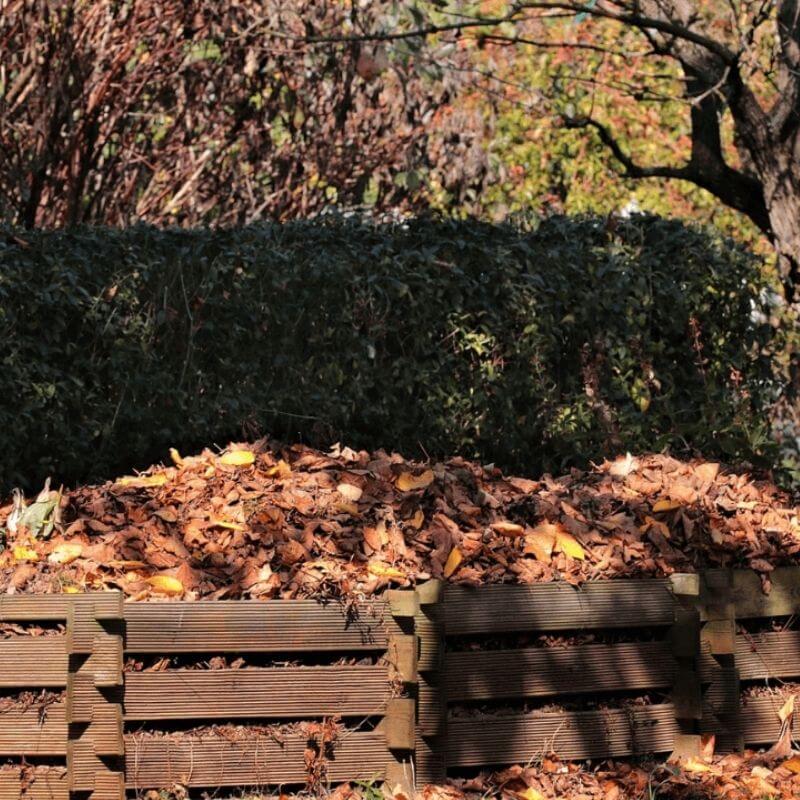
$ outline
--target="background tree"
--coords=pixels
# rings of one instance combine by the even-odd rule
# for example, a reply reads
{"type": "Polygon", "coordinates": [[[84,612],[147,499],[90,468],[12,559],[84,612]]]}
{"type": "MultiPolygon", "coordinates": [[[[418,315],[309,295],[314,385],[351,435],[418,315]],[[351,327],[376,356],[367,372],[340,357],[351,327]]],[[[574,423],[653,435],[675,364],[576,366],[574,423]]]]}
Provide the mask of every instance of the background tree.
{"type": "MultiPolygon", "coordinates": [[[[658,178],[687,181],[710,192],[725,205],[744,214],[768,238],[777,253],[785,289],[793,298],[800,278],[800,18],[799,0],[706,0],[587,0],[583,2],[544,0],[478,3],[434,1],[411,6],[405,22],[364,29],[347,41],[404,41],[419,49],[423,41],[471,40],[478,45],[507,45],[568,51],[575,64],[570,81],[595,88],[579,107],[564,108],[562,118],[568,125],[594,133],[631,179],[658,178]],[[685,150],[663,163],[642,162],[622,144],[620,134],[593,101],[599,91],[624,92],[641,104],[644,114],[656,104],[684,103],[690,124],[685,150]]],[[[338,37],[310,37],[311,42],[329,43],[338,37]]],[[[486,75],[490,84],[497,76],[486,75]]]]}
{"type": "MultiPolygon", "coordinates": [[[[453,102],[463,78],[453,69],[435,80],[406,58],[386,62],[383,51],[354,41],[324,50],[306,47],[299,37],[353,30],[354,8],[324,0],[211,3],[194,0],[95,0],[0,0],[0,220],[27,226],[54,226],[87,222],[121,226],[140,219],[160,224],[239,224],[266,217],[277,219],[313,214],[330,205],[370,205],[378,209],[415,210],[427,204],[420,175],[428,174],[458,202],[481,186],[487,173],[482,148],[484,121],[478,112],[453,102]],[[283,32],[281,36],[265,36],[264,30],[283,32]]],[[[371,25],[388,18],[392,3],[378,0],[359,12],[359,21],[371,25]]]]}

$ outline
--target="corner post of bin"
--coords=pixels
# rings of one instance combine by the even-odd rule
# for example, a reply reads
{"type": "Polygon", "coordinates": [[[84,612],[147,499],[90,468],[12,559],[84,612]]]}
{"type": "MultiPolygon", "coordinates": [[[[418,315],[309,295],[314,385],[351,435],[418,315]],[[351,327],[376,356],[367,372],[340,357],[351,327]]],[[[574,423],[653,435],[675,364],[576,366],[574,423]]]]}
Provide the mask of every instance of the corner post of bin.
{"type": "Polygon", "coordinates": [[[104,592],[96,594],[74,595],[70,600],[67,618],[67,648],[69,663],[66,704],[68,729],[67,756],[67,769],[70,791],[90,794],[90,800],[124,800],[124,748],[121,694],[123,682],[123,605],[121,592],[104,592]]]}

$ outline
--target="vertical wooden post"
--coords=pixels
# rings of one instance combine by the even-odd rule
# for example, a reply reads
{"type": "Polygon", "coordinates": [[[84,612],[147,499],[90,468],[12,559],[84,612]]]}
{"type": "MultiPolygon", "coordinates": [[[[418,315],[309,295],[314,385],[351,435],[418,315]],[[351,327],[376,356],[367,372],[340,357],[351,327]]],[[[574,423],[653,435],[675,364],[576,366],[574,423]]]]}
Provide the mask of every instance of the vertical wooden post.
{"type": "Polygon", "coordinates": [[[669,633],[670,648],[676,663],[672,695],[672,701],[678,726],[678,732],[673,747],[672,758],[698,756],[701,750],[701,736],[699,732],[699,722],[702,718],[702,695],[700,673],[700,612],[698,606],[700,595],[700,576],[696,574],[676,574],[671,577],[672,590],[675,598],[675,621],[669,633]]]}
{"type": "Polygon", "coordinates": [[[67,649],[69,656],[69,669],[66,706],[68,727],[67,766],[70,791],[89,792],[91,800],[124,800],[124,773],[121,762],[124,751],[122,706],[119,690],[123,683],[122,594],[117,591],[93,595],[76,595],[70,605],[67,626],[67,649]]]}
{"type": "Polygon", "coordinates": [[[731,570],[707,570],[703,575],[704,583],[702,590],[702,614],[706,621],[701,633],[702,646],[713,658],[709,676],[710,685],[704,696],[704,712],[701,727],[704,733],[714,734],[718,751],[742,750],[744,746],[740,715],[741,707],[739,674],[735,662],[736,645],[735,606],[733,600],[733,574],[731,570]]]}
{"type": "Polygon", "coordinates": [[[444,640],[445,634],[444,581],[431,580],[418,587],[419,605],[415,623],[419,644],[419,679],[416,754],[415,760],[418,785],[443,782],[446,776],[446,699],[444,667],[444,640]]]}
{"type": "Polygon", "coordinates": [[[413,630],[414,620],[419,607],[416,591],[395,590],[389,592],[389,601],[392,614],[403,632],[389,636],[388,657],[395,678],[403,683],[405,689],[411,691],[412,697],[393,698],[388,702],[386,714],[382,724],[388,746],[393,756],[387,764],[385,778],[389,791],[393,791],[399,787],[409,798],[415,795],[415,779],[413,759],[416,737],[415,729],[416,713],[415,693],[418,680],[417,661],[418,654],[416,637],[413,630]]]}

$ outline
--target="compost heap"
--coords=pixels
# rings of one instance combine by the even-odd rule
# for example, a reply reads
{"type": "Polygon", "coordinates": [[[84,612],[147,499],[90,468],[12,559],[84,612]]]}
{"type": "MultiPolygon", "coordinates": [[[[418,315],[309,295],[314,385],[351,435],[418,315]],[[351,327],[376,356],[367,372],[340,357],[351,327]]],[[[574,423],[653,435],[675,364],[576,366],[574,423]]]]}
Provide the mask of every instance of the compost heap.
{"type": "Polygon", "coordinates": [[[770,572],[776,565],[799,562],[800,522],[790,497],[770,482],[708,462],[682,462],[664,455],[629,456],[557,478],[528,479],[505,476],[499,469],[456,458],[430,466],[408,461],[396,454],[359,452],[337,446],[327,454],[301,445],[279,448],[264,441],[184,458],[172,450],[172,466],[154,466],[142,474],[63,492],[46,489],[27,502],[17,494],[0,512],[6,547],[0,555],[0,592],[46,593],[120,589],[131,599],[325,598],[366,597],[436,577],[467,584],[546,582],[561,579],[576,585],[591,580],[688,572],[707,566],[748,566],[759,572],[768,592],[770,572]]]}

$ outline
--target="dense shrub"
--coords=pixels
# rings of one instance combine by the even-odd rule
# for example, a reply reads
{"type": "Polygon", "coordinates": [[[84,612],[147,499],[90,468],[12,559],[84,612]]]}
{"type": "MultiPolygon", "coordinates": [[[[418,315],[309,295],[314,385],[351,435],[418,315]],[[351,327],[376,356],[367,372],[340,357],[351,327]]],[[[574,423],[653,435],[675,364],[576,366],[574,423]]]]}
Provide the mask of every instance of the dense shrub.
{"type": "Polygon", "coordinates": [[[164,457],[169,446],[187,447],[265,433],[284,438],[399,448],[409,455],[465,454],[518,470],[558,469],[625,449],[697,448],[708,454],[754,459],[764,454],[765,410],[775,391],[769,356],[775,332],[758,312],[766,293],[758,261],[719,237],[663,219],[635,218],[608,225],[605,220],[553,218],[533,230],[471,222],[420,221],[385,228],[336,219],[222,231],[80,229],[60,232],[7,232],[0,241],[0,484],[37,486],[47,474],[68,482],[130,469],[164,457]]]}

